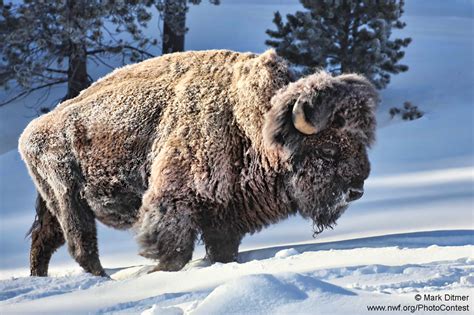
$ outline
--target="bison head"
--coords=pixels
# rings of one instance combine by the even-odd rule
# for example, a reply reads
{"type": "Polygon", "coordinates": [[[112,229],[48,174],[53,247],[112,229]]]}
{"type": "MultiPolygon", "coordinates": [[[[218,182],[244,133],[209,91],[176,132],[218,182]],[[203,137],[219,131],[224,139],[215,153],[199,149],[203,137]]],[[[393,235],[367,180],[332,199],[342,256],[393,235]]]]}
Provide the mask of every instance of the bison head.
{"type": "Polygon", "coordinates": [[[272,108],[265,117],[264,137],[267,148],[278,152],[281,160],[285,161],[285,182],[287,191],[302,217],[313,219],[316,232],[320,232],[326,227],[332,226],[351,201],[359,199],[363,193],[363,182],[369,176],[370,166],[366,150],[374,140],[375,124],[375,110],[378,100],[377,93],[371,84],[363,77],[351,74],[334,77],[324,72],[319,72],[295,82],[280,90],[272,99],[272,108]]]}

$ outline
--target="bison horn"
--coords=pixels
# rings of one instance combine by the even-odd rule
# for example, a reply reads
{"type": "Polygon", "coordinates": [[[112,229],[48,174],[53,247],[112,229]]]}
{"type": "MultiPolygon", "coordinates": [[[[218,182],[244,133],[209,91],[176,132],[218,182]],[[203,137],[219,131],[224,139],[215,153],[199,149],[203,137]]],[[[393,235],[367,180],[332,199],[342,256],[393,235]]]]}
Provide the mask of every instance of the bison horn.
{"type": "Polygon", "coordinates": [[[293,123],[296,129],[302,133],[307,135],[311,135],[317,133],[318,129],[310,122],[306,119],[306,116],[304,112],[303,105],[304,107],[304,102],[300,102],[300,98],[298,98],[293,108],[292,115],[293,123]]]}

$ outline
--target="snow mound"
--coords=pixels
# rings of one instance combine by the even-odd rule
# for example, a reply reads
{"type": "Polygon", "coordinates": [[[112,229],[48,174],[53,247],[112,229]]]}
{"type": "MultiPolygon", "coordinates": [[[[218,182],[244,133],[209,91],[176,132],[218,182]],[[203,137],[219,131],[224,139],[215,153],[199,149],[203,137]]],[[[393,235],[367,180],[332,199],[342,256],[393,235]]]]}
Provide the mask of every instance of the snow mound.
{"type": "Polygon", "coordinates": [[[328,295],[341,295],[352,296],[356,295],[356,293],[333,284],[317,279],[315,275],[309,276],[301,274],[289,273],[285,273],[280,276],[280,279],[284,279],[288,283],[293,285],[303,292],[310,292],[318,294],[319,296],[328,295]]]}
{"type": "Polygon", "coordinates": [[[270,309],[278,306],[307,298],[306,293],[290,283],[283,282],[273,275],[267,274],[259,274],[240,277],[216,287],[197,308],[193,314],[233,314],[238,313],[255,314],[264,310],[266,311],[270,309]]]}
{"type": "Polygon", "coordinates": [[[327,282],[319,280],[312,276],[308,276],[296,273],[282,273],[280,274],[262,274],[242,276],[218,286],[193,310],[188,310],[193,314],[268,314],[277,312],[284,305],[298,305],[311,297],[311,300],[316,299],[332,299],[338,296],[354,296],[356,294],[339,286],[331,284],[327,282]]]}
{"type": "Polygon", "coordinates": [[[277,258],[285,258],[296,255],[300,254],[296,249],[292,248],[288,248],[288,249],[281,250],[276,253],[274,257],[277,258]]]}

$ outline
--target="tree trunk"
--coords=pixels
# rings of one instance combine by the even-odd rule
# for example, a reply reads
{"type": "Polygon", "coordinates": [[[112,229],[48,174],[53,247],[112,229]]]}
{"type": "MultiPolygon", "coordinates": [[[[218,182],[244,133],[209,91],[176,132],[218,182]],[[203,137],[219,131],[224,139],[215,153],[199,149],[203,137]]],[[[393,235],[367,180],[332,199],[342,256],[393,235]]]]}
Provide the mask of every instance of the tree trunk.
{"type": "Polygon", "coordinates": [[[62,101],[76,97],[83,90],[90,86],[91,83],[87,71],[87,59],[86,50],[84,46],[80,45],[71,44],[71,49],[69,58],[68,69],[68,78],[67,93],[62,101]]]}
{"type": "MultiPolygon", "coordinates": [[[[67,74],[68,78],[67,93],[62,100],[63,101],[76,97],[81,91],[90,86],[91,83],[87,71],[87,61],[86,46],[83,44],[75,43],[69,38],[68,47],[68,69],[67,74]]],[[[66,0],[67,11],[67,16],[68,20],[67,27],[70,28],[76,27],[74,23],[79,10],[76,6],[77,4],[75,0],[66,0]]],[[[86,33],[84,30],[80,29],[84,34],[85,37],[86,33]]]]}
{"type": "Polygon", "coordinates": [[[340,67],[340,74],[346,73],[350,72],[351,66],[351,55],[349,50],[350,44],[351,21],[353,18],[351,10],[349,3],[345,2],[342,7],[344,16],[344,22],[341,26],[340,33],[340,56],[341,60],[340,67]]]}
{"type": "Polygon", "coordinates": [[[184,51],[184,44],[186,28],[185,21],[186,23],[186,13],[187,5],[186,0],[166,0],[164,15],[163,40],[162,51],[163,54],[184,51]]]}

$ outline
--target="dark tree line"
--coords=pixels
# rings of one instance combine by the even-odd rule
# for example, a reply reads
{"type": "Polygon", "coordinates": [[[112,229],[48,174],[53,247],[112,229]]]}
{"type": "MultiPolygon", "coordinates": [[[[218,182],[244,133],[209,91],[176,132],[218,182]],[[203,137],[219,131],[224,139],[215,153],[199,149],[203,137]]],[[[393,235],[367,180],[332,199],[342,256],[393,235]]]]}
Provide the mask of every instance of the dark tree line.
{"type": "MultiPolygon", "coordinates": [[[[190,5],[200,4],[202,0],[53,0],[44,1],[25,0],[20,4],[5,4],[0,0],[0,87],[9,92],[9,97],[0,97],[0,106],[10,103],[35,91],[47,89],[60,84],[66,84],[67,88],[63,100],[75,97],[92,83],[88,67],[90,61],[106,65],[110,57],[120,58],[123,64],[142,60],[153,56],[152,51],[160,50],[154,47],[161,43],[161,53],[184,51],[186,27],[186,16],[190,5]],[[149,26],[154,12],[158,12],[162,26],[149,26]],[[143,32],[145,28],[157,30],[151,34],[143,32]]],[[[274,21],[277,30],[266,30],[270,38],[265,42],[297,68],[302,75],[324,68],[333,73],[355,72],[363,74],[371,80],[377,88],[383,89],[389,84],[391,75],[406,71],[408,67],[400,62],[404,55],[403,49],[411,42],[411,38],[392,38],[392,30],[405,28],[405,23],[400,20],[403,13],[404,0],[300,0],[305,10],[287,15],[285,22],[279,12],[275,12],[274,21]]],[[[392,113],[398,115],[405,110],[395,108],[392,113]]],[[[218,5],[220,0],[208,0],[213,4],[218,5]]]]}

